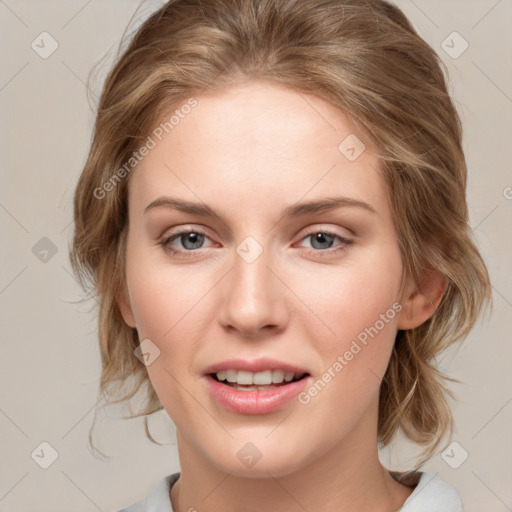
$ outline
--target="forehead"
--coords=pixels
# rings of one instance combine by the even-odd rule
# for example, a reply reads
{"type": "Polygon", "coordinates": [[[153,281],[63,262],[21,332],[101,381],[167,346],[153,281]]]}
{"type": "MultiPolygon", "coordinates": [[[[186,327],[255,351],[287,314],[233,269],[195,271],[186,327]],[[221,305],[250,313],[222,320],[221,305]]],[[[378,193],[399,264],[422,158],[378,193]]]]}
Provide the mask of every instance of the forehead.
{"type": "Polygon", "coordinates": [[[213,195],[225,203],[241,203],[232,196],[244,194],[246,206],[261,204],[261,199],[293,203],[305,195],[333,193],[353,196],[357,199],[378,203],[384,200],[383,184],[380,176],[378,159],[374,156],[371,143],[352,120],[333,105],[319,98],[269,83],[252,81],[232,87],[221,93],[195,96],[195,108],[179,110],[186,100],[175,107],[180,115],[168,114],[151,136],[156,144],[141,161],[132,176],[130,187],[130,202],[139,209],[160,194],[175,192],[195,200],[204,200],[213,195]]]}

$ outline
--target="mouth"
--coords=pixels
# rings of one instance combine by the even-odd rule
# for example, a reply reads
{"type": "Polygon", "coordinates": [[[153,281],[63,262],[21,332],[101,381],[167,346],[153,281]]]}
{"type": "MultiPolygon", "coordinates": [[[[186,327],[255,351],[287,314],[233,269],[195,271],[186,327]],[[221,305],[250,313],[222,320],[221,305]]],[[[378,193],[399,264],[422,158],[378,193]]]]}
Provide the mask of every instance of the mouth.
{"type": "Polygon", "coordinates": [[[260,415],[275,412],[292,403],[299,393],[304,391],[313,378],[306,368],[289,363],[283,360],[264,357],[252,360],[240,359],[232,359],[210,365],[204,371],[204,382],[210,396],[216,404],[226,410],[237,414],[250,415],[260,415]]]}
{"type": "Polygon", "coordinates": [[[286,371],[282,369],[266,370],[254,372],[232,369],[228,369],[208,374],[210,378],[224,385],[236,390],[243,391],[254,391],[256,390],[263,391],[285,386],[302,380],[308,377],[310,374],[306,372],[297,373],[286,371]]]}
{"type": "Polygon", "coordinates": [[[223,370],[207,374],[205,383],[210,395],[217,404],[226,410],[236,414],[251,415],[261,415],[275,412],[289,404],[307,387],[311,378],[309,373],[295,374],[289,371],[285,378],[285,372],[277,370],[270,370],[254,373],[237,370],[223,370]],[[274,371],[278,372],[274,383],[274,371]],[[268,384],[269,377],[269,373],[273,379],[268,384]]]}

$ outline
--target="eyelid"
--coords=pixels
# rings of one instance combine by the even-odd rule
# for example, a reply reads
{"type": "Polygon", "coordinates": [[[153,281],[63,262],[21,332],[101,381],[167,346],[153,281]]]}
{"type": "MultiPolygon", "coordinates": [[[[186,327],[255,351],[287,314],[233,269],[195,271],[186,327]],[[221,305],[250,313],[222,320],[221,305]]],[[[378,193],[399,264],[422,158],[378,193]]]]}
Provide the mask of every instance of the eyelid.
{"type": "Polygon", "coordinates": [[[330,224],[314,223],[302,229],[298,232],[296,236],[302,239],[306,236],[317,233],[323,233],[339,237],[345,240],[348,240],[357,236],[352,230],[347,227],[343,228],[340,226],[334,227],[330,224]],[[342,234],[342,230],[346,231],[346,234],[342,234]]]}
{"type": "MultiPolygon", "coordinates": [[[[172,231],[162,236],[162,241],[161,243],[165,244],[169,242],[169,241],[173,241],[180,238],[180,236],[185,235],[191,233],[195,233],[203,236],[211,240],[211,238],[206,231],[201,228],[197,228],[188,226],[190,227],[179,228],[175,231],[172,231]]],[[[195,252],[189,250],[188,252],[195,252]]]]}
{"type": "MultiPolygon", "coordinates": [[[[167,240],[175,236],[177,239],[180,235],[192,232],[203,235],[208,238],[212,238],[208,234],[206,230],[201,227],[196,227],[192,224],[187,226],[177,228],[176,231],[171,231],[166,234],[167,229],[157,238],[167,240]]],[[[295,237],[299,237],[299,241],[300,241],[313,234],[322,233],[337,237],[347,242],[353,240],[329,228],[324,227],[312,228],[307,227],[300,231],[295,237]],[[301,236],[298,235],[302,232],[301,236]]],[[[346,229],[352,233],[352,230],[346,229]]]]}
{"type": "Polygon", "coordinates": [[[352,243],[352,240],[340,234],[330,230],[326,229],[316,229],[307,232],[299,238],[299,242],[301,242],[312,236],[312,235],[320,233],[340,239],[342,242],[347,243],[352,243]]]}
{"type": "MultiPolygon", "coordinates": [[[[299,238],[298,243],[305,241],[310,237],[319,233],[338,238],[341,242],[339,245],[325,249],[316,249],[312,247],[303,247],[310,253],[320,256],[325,255],[324,257],[333,256],[342,252],[355,241],[327,228],[317,227],[319,228],[307,228],[299,238]]],[[[202,249],[206,249],[209,247],[202,247],[195,249],[188,250],[184,249],[173,249],[170,243],[182,236],[191,233],[195,233],[203,236],[211,240],[211,237],[201,228],[197,228],[190,226],[178,228],[178,229],[165,235],[159,243],[166,252],[179,257],[193,257],[194,253],[198,252],[202,249]]]]}

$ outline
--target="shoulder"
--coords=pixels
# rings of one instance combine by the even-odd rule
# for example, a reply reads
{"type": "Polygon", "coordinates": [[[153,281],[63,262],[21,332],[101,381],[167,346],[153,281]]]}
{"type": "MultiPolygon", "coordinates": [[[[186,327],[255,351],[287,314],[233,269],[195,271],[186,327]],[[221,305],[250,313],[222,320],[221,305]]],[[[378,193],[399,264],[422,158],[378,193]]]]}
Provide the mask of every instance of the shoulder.
{"type": "Polygon", "coordinates": [[[412,493],[405,502],[398,512],[430,512],[435,509],[438,512],[464,512],[463,504],[461,496],[455,488],[435,475],[424,472],[417,472],[412,475],[407,473],[401,475],[393,474],[395,478],[405,484],[410,485],[408,482],[415,479],[417,483],[412,493]]]}
{"type": "Polygon", "coordinates": [[[169,492],[171,488],[178,479],[181,474],[178,472],[164,477],[155,484],[146,498],[120,510],[117,512],[174,512],[171,505],[169,492]]]}

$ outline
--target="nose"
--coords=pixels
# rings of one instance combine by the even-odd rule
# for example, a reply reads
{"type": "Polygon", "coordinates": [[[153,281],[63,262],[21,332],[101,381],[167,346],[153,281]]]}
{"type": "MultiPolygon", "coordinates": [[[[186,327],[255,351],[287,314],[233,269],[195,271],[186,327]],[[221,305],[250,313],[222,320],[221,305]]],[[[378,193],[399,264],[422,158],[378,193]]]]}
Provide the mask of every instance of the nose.
{"type": "Polygon", "coordinates": [[[281,332],[286,328],[289,320],[289,310],[287,302],[289,292],[282,280],[278,277],[279,273],[268,251],[263,251],[254,261],[248,262],[237,253],[234,255],[233,268],[224,279],[218,313],[219,320],[225,330],[230,331],[236,331],[240,336],[251,339],[281,332]]]}

